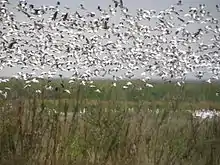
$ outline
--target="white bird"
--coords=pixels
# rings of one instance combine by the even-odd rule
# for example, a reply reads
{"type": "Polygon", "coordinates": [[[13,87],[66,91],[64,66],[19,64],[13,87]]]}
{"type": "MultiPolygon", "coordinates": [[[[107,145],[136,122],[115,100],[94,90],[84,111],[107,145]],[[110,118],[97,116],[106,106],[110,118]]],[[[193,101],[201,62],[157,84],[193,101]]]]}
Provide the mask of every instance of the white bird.
{"type": "Polygon", "coordinates": [[[124,84],[123,89],[127,89],[129,87],[125,85],[124,84]]]}
{"type": "Polygon", "coordinates": [[[147,83],[145,84],[147,88],[148,87],[152,88],[155,87],[151,84],[147,83]]]}
{"type": "Polygon", "coordinates": [[[97,93],[101,93],[100,89],[96,89],[95,92],[97,93]]]}
{"type": "Polygon", "coordinates": [[[41,90],[39,90],[39,89],[35,91],[36,93],[41,94],[42,93],[41,90]]]}
{"type": "Polygon", "coordinates": [[[70,90],[66,89],[63,91],[69,94],[71,94],[70,90]]]}

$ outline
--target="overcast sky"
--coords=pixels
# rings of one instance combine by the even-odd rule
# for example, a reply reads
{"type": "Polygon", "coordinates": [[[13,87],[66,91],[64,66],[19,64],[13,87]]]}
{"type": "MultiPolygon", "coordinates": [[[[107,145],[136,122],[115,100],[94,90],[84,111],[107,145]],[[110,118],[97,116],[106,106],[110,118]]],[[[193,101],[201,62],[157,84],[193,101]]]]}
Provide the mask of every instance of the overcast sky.
{"type": "MultiPolygon", "coordinates": [[[[169,8],[171,5],[175,4],[179,1],[177,0],[124,0],[124,5],[128,8],[130,12],[135,12],[137,8],[152,9],[159,11],[162,10],[169,8]]],[[[109,4],[113,4],[111,0],[60,0],[61,5],[60,7],[68,6],[72,10],[74,11],[78,9],[80,4],[83,4],[87,10],[92,11],[97,10],[97,6],[99,5],[104,8],[108,7],[109,4]]],[[[216,11],[215,7],[216,4],[220,4],[220,0],[182,0],[183,6],[183,10],[186,9],[188,10],[190,6],[196,7],[200,4],[206,4],[208,10],[212,11],[216,11]]],[[[28,3],[33,3],[36,7],[40,7],[42,5],[53,5],[55,6],[57,1],[55,0],[27,0],[28,3]]],[[[19,69],[15,67],[10,69],[6,68],[0,71],[0,76],[9,76],[16,73],[19,69]]],[[[16,6],[18,4],[18,0],[9,0],[12,6],[16,6]]],[[[220,15],[215,12],[212,14],[215,16],[220,16],[220,15]]],[[[22,16],[21,19],[23,19],[22,16]]]]}
{"type": "MultiPolygon", "coordinates": [[[[177,0],[123,0],[124,4],[129,8],[132,9],[143,7],[141,8],[152,9],[161,10],[168,7],[173,4],[177,3],[179,1],[177,0]]],[[[93,9],[91,8],[97,7],[98,4],[102,6],[106,6],[113,2],[111,1],[113,0],[60,0],[61,5],[64,6],[68,6],[71,8],[75,8],[75,10],[80,3],[81,3],[85,5],[85,7],[89,8],[93,9]]],[[[182,0],[183,4],[187,4],[192,5],[197,4],[204,3],[210,6],[214,4],[214,5],[219,3],[220,1],[218,0],[182,0]]],[[[55,5],[57,1],[55,0],[27,0],[28,3],[32,3],[38,5],[43,5],[41,4],[50,5],[55,5]]],[[[16,3],[19,1],[17,0],[8,0],[12,3],[16,3]]]]}
{"type": "MultiPolygon", "coordinates": [[[[178,2],[178,0],[124,0],[124,5],[128,7],[129,9],[134,10],[138,8],[144,8],[149,9],[162,10],[168,8],[169,6],[178,2]]],[[[112,3],[112,0],[60,0],[61,6],[68,6],[73,9],[77,9],[78,8],[80,3],[84,4],[85,7],[89,9],[94,9],[98,6],[97,5],[108,7],[107,6],[112,3]]],[[[198,4],[205,4],[210,7],[213,6],[214,8],[216,4],[220,3],[220,1],[218,0],[182,0],[183,4],[186,6],[198,6],[198,4]]],[[[28,0],[29,3],[32,3],[38,5],[46,4],[51,5],[55,5],[57,1],[55,0],[28,0]]],[[[14,2],[17,3],[17,0],[10,0],[10,2],[14,2]]]]}

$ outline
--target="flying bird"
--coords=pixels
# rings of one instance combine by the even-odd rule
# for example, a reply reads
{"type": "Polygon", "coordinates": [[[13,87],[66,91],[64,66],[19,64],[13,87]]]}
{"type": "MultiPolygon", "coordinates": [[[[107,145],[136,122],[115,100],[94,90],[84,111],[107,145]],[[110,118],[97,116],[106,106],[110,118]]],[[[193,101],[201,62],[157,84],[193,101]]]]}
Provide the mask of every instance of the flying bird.
{"type": "Polygon", "coordinates": [[[12,42],[9,43],[8,48],[11,49],[12,49],[13,45],[17,43],[18,42],[14,39],[13,38],[12,42]]]}
{"type": "Polygon", "coordinates": [[[58,13],[58,11],[54,11],[56,12],[53,14],[52,20],[54,20],[55,21],[57,17],[58,13]]]}
{"type": "Polygon", "coordinates": [[[123,8],[124,7],[123,2],[123,0],[120,0],[120,5],[119,3],[120,8],[123,8]]]}
{"type": "Polygon", "coordinates": [[[177,3],[177,5],[182,5],[182,0],[179,0],[177,3]]]}
{"type": "Polygon", "coordinates": [[[220,8],[218,4],[216,6],[217,11],[220,12],[220,8]]]}
{"type": "Polygon", "coordinates": [[[119,2],[115,0],[113,0],[115,6],[113,7],[117,8],[119,4],[119,2]]]}
{"type": "Polygon", "coordinates": [[[66,21],[68,17],[68,13],[67,12],[64,16],[63,14],[63,21],[66,21]]]}
{"type": "Polygon", "coordinates": [[[97,9],[100,11],[102,11],[101,7],[98,5],[97,9]]]}

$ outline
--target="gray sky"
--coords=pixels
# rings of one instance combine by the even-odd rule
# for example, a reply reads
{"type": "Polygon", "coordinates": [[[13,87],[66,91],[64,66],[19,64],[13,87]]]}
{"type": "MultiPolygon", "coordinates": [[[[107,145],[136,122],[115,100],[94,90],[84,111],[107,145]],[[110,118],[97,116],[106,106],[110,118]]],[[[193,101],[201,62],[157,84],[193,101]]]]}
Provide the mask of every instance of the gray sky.
{"type": "MultiPolygon", "coordinates": [[[[124,0],[124,5],[128,8],[130,12],[135,13],[136,9],[140,8],[149,9],[147,10],[153,9],[157,11],[163,10],[168,8],[172,5],[176,3],[177,3],[178,0],[124,0]]],[[[67,6],[72,9],[71,10],[75,11],[75,10],[79,9],[79,4],[82,3],[85,7],[87,10],[92,11],[96,10],[97,6],[99,5],[104,8],[107,8],[109,4],[113,4],[111,0],[60,0],[61,6],[59,7],[64,8],[62,7],[67,6]]],[[[216,10],[215,7],[216,4],[220,4],[220,0],[182,0],[183,4],[184,4],[182,8],[184,10],[188,10],[190,6],[195,7],[196,7],[200,4],[205,4],[207,5],[207,9],[211,12],[216,10]]],[[[33,3],[36,7],[39,6],[39,8],[42,4],[47,5],[53,5],[55,6],[57,1],[55,0],[27,0],[28,3],[33,3]]],[[[2,70],[0,70],[0,76],[11,76],[12,74],[16,74],[16,72],[20,69],[16,67],[12,68],[5,68],[2,70]]],[[[18,2],[18,0],[9,0],[12,6],[16,6],[18,2]]],[[[220,15],[215,12],[213,12],[212,15],[218,18],[220,17],[220,15]]],[[[24,19],[26,19],[21,16],[17,15],[17,18],[24,19]]],[[[192,27],[193,28],[198,29],[199,25],[192,27]]],[[[190,78],[192,78],[191,75],[190,78]]]]}
{"type": "MultiPolygon", "coordinates": [[[[124,0],[124,5],[128,7],[129,9],[134,10],[138,8],[153,9],[158,10],[162,10],[167,8],[173,4],[177,3],[179,1],[177,0],[124,0]]],[[[98,3],[101,7],[106,7],[110,4],[112,4],[112,0],[60,0],[61,4],[61,6],[69,6],[70,8],[77,9],[80,3],[84,4],[85,7],[89,9],[93,9],[97,8],[98,3]]],[[[209,7],[212,8],[213,5],[213,9],[214,8],[216,4],[220,3],[220,1],[218,0],[182,0],[184,6],[196,6],[199,4],[205,4],[209,7]]],[[[37,5],[45,4],[49,4],[54,5],[58,1],[54,0],[28,0],[28,2],[33,3],[37,5]]],[[[17,0],[10,0],[10,2],[17,2],[17,0]]]]}

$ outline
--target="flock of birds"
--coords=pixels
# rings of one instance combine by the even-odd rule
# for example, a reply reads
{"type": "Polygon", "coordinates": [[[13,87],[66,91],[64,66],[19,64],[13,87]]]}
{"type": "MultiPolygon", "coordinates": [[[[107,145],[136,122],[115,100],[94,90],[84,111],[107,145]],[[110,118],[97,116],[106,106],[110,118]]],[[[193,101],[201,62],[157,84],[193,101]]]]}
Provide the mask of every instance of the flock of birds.
{"type": "MultiPolygon", "coordinates": [[[[213,16],[211,12],[207,10],[205,4],[201,4],[196,7],[191,7],[186,11],[183,10],[184,3],[180,0],[175,4],[164,10],[158,12],[155,10],[148,10],[143,8],[137,9],[135,14],[131,13],[122,0],[113,0],[111,4],[105,8],[98,6],[96,11],[90,11],[82,4],[79,5],[79,9],[73,13],[67,6],[62,8],[59,1],[53,6],[49,6],[43,5],[39,7],[29,3],[27,0],[19,0],[17,5],[15,6],[7,0],[0,0],[0,71],[15,67],[19,70],[13,77],[17,79],[23,79],[29,82],[32,80],[46,78],[63,77],[66,73],[71,74],[70,79],[70,83],[76,79],[80,79],[84,81],[94,78],[105,78],[110,76],[113,80],[139,78],[146,82],[146,86],[151,87],[153,86],[147,82],[154,76],[159,77],[164,81],[177,80],[178,85],[184,82],[188,74],[193,73],[197,78],[202,79],[206,73],[211,75],[206,82],[210,83],[214,80],[218,80],[220,71],[220,33],[219,20],[213,16]],[[18,13],[22,15],[22,19],[18,17],[18,13]]],[[[220,13],[220,4],[215,6],[217,14],[220,13]]],[[[0,79],[0,82],[5,82],[5,79],[0,79]]],[[[124,88],[129,87],[126,84],[124,88]]]]}
{"type": "MultiPolygon", "coordinates": [[[[105,8],[98,5],[96,11],[90,11],[82,4],[79,5],[79,9],[73,12],[69,7],[65,6],[62,8],[59,1],[53,6],[38,6],[31,4],[26,0],[19,0],[15,6],[8,0],[0,0],[0,72],[9,68],[18,68],[18,72],[11,77],[26,80],[25,88],[31,87],[31,83],[39,83],[39,79],[48,78],[63,77],[67,73],[71,75],[68,83],[72,83],[77,79],[81,80],[84,85],[89,79],[91,87],[95,87],[92,83],[91,79],[96,78],[111,78],[115,80],[112,85],[116,87],[116,80],[123,79],[131,79],[137,77],[146,83],[146,87],[153,87],[148,81],[154,76],[159,77],[164,81],[176,80],[178,85],[181,86],[188,74],[192,73],[197,79],[202,79],[206,73],[211,76],[207,79],[208,83],[219,79],[220,69],[220,32],[219,21],[207,8],[205,4],[201,4],[196,7],[190,7],[184,11],[183,9],[184,3],[180,0],[175,4],[164,10],[158,11],[141,8],[137,9],[135,14],[131,13],[122,0],[112,0],[112,4],[105,8]],[[19,13],[23,18],[19,18],[19,13]]],[[[220,10],[220,5],[216,4],[215,11],[219,16],[220,10]]],[[[7,98],[7,92],[0,90],[0,94],[7,98]]],[[[0,83],[6,82],[10,79],[1,78],[0,83]]],[[[128,82],[123,88],[128,88],[132,83],[128,82]]],[[[46,86],[46,90],[52,90],[52,86],[46,86]]],[[[70,93],[67,88],[63,91],[70,93]]],[[[40,89],[35,92],[41,93],[40,89]]],[[[100,93],[99,89],[94,90],[100,93]]]]}
{"type": "Polygon", "coordinates": [[[207,119],[211,119],[216,117],[220,117],[220,112],[215,110],[216,109],[212,110],[207,109],[203,109],[201,110],[196,110],[196,111],[192,113],[193,117],[198,118],[207,119]]]}

